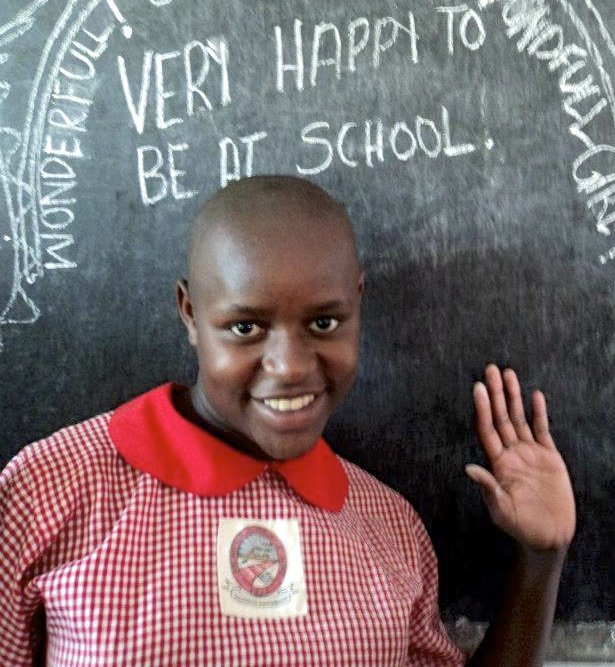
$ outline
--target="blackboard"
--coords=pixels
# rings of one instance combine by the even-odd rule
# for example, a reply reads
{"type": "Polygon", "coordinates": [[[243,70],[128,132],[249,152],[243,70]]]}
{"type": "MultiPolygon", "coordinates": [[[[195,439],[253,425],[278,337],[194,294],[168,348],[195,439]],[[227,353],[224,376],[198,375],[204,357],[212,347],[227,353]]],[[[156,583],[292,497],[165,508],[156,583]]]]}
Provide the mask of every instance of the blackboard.
{"type": "Polygon", "coordinates": [[[525,391],[540,387],[547,393],[554,435],[569,465],[577,494],[580,526],[564,576],[557,614],[562,621],[615,620],[615,463],[615,297],[615,7],[607,0],[356,1],[126,0],[3,0],[0,9],[0,290],[2,464],[28,442],[115,405],[169,378],[189,384],[196,368],[174,305],[173,282],[184,273],[187,231],[200,202],[229,180],[252,173],[304,174],[347,204],[356,229],[367,274],[361,368],[355,390],[328,426],[327,435],[336,449],[406,495],[421,513],[433,537],[440,559],[442,609],[447,618],[489,618],[512,546],[490,526],[478,493],[464,477],[463,464],[482,459],[472,432],[471,386],[489,360],[518,369],[525,391]]]}

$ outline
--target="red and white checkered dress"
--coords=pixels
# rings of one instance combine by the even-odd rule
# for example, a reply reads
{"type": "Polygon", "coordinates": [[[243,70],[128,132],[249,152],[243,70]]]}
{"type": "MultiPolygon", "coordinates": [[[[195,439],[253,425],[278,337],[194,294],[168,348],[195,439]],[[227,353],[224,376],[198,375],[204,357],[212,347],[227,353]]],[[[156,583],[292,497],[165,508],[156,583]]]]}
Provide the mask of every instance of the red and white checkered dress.
{"type": "MultiPolygon", "coordinates": [[[[174,389],[167,384],[120,408],[113,442],[109,434],[110,412],[61,431],[20,451],[0,477],[0,665],[6,667],[32,666],[36,646],[44,641],[48,667],[111,667],[293,666],[459,666],[465,659],[445,634],[437,610],[437,565],[427,533],[413,508],[400,496],[357,467],[338,458],[320,440],[318,454],[294,461],[292,470],[256,462],[251,481],[244,482],[249,463],[220,441],[215,441],[216,456],[204,463],[201,443],[161,443],[161,419],[167,423],[174,389]],[[223,517],[252,520],[298,519],[307,597],[307,614],[291,618],[258,619],[224,615],[220,609],[216,545],[218,526],[223,517]],[[129,446],[138,432],[143,440],[135,457],[141,462],[160,448],[164,451],[164,467],[143,472],[130,465],[118,451],[129,446]],[[229,463],[236,466],[240,487],[221,495],[207,495],[205,486],[214,485],[227,448],[230,452],[223,477],[230,480],[229,463]],[[319,497],[332,478],[337,491],[319,497]],[[163,479],[170,469],[175,487],[163,479]],[[130,429],[132,434],[118,447],[118,442],[130,429]],[[340,498],[343,505],[337,512],[331,509],[340,498]],[[196,470],[193,446],[199,446],[196,470]]],[[[177,428],[186,437],[186,423],[177,428]]]]}

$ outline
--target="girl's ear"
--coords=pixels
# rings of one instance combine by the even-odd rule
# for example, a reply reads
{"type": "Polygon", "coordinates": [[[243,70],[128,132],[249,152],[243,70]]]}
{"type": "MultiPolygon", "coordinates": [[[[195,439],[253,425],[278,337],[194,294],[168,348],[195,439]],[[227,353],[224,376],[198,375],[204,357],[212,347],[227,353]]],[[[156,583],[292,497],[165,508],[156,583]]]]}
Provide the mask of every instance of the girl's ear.
{"type": "Polygon", "coordinates": [[[364,290],[365,284],[365,273],[362,271],[359,277],[358,286],[359,291],[360,295],[362,295],[364,290]]]}
{"type": "Polygon", "coordinates": [[[195,347],[197,343],[197,332],[194,317],[194,312],[188,289],[188,284],[186,279],[177,280],[176,289],[176,301],[179,314],[186,328],[190,345],[195,347]]]}

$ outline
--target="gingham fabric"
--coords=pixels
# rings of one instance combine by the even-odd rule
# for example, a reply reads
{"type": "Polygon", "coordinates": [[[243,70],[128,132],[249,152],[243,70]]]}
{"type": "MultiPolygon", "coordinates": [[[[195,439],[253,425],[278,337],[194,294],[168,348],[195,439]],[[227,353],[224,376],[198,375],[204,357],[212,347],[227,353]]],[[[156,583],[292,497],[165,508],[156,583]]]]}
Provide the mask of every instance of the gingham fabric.
{"type": "Polygon", "coordinates": [[[293,666],[445,667],[462,665],[465,659],[446,636],[437,610],[437,566],[429,538],[416,513],[403,498],[354,465],[342,460],[349,482],[348,498],[338,513],[307,504],[278,473],[268,470],[240,489],[220,497],[202,497],[172,487],[130,466],[119,454],[109,436],[110,412],[63,430],[22,450],[0,475],[0,666],[8,667],[32,666],[35,647],[44,641],[47,667],[112,667],[293,666]],[[259,520],[297,518],[300,528],[308,612],[305,616],[280,619],[245,619],[220,613],[215,545],[220,519],[231,517],[259,520]]]}

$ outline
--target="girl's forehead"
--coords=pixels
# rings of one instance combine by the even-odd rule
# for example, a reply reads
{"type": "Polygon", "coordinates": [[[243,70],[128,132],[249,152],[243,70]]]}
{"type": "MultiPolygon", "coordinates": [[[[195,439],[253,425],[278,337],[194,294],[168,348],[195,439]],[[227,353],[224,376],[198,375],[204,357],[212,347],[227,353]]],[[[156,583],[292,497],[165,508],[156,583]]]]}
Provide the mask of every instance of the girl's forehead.
{"type": "Polygon", "coordinates": [[[193,249],[190,260],[191,281],[240,285],[294,283],[298,278],[305,282],[312,283],[321,280],[334,281],[352,279],[360,273],[355,242],[347,220],[340,216],[314,216],[310,210],[288,217],[276,211],[269,215],[233,216],[216,220],[208,229],[197,249],[193,249]]]}
{"type": "Polygon", "coordinates": [[[342,290],[348,285],[354,285],[359,274],[354,257],[353,249],[343,237],[328,243],[298,235],[276,236],[254,239],[232,235],[215,236],[201,255],[201,260],[195,268],[195,277],[202,287],[213,295],[227,294],[231,298],[238,298],[244,295],[259,295],[281,298],[303,295],[315,290],[321,295],[342,290]]]}
{"type": "Polygon", "coordinates": [[[206,257],[209,262],[223,258],[229,249],[245,248],[243,264],[257,265],[261,263],[292,257],[305,262],[329,245],[337,246],[339,254],[349,251],[358,267],[358,258],[353,231],[344,208],[318,186],[298,178],[273,176],[244,179],[235,183],[216,194],[201,210],[194,225],[189,257],[189,268],[206,257]],[[215,246],[216,254],[212,257],[211,249],[215,246]],[[259,252],[250,254],[250,249],[259,252]]]}

